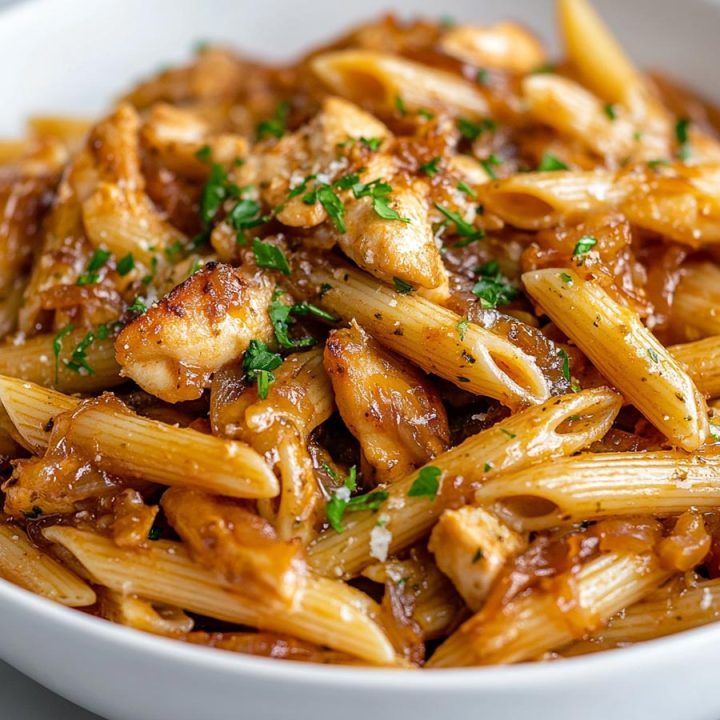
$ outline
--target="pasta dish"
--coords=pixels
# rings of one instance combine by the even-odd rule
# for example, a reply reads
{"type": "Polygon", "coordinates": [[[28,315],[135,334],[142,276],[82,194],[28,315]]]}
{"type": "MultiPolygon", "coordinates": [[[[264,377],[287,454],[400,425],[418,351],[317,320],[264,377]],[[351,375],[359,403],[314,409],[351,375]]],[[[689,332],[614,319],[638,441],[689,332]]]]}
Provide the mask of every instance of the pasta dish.
{"type": "Polygon", "coordinates": [[[710,103],[664,76],[639,71],[586,0],[557,0],[564,56],[554,63],[532,32],[510,21],[489,26],[387,17],[359,27],[288,66],[262,64],[215,46],[199,46],[189,64],[160,71],[120,99],[99,122],[43,115],[31,118],[26,140],[0,142],[0,446],[1,464],[0,577],[47,598],[113,622],[183,642],[260,656],[321,663],[433,669],[564,658],[632,644],[714,622],[720,609],[720,351],[720,117],[710,103]]]}

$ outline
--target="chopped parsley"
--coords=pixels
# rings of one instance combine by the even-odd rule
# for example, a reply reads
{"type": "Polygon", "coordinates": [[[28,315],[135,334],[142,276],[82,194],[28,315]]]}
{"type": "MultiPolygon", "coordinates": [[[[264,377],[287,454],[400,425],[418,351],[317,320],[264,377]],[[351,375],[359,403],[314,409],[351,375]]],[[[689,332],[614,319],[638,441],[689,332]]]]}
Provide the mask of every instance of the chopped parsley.
{"type": "Polygon", "coordinates": [[[457,328],[460,339],[463,342],[465,335],[469,322],[468,318],[462,318],[457,324],[457,328]]]}
{"type": "Polygon", "coordinates": [[[666,166],[670,164],[669,160],[661,158],[659,159],[650,160],[646,163],[651,169],[655,169],[662,166],[666,166]]]}
{"type": "Polygon", "coordinates": [[[538,166],[538,172],[550,172],[568,170],[568,166],[560,160],[554,155],[548,152],[545,152],[538,166]]]}
{"type": "Polygon", "coordinates": [[[373,152],[375,152],[379,150],[382,144],[383,140],[382,138],[373,137],[369,138],[363,137],[361,136],[359,139],[362,144],[368,148],[373,152]]]}
{"type": "Polygon", "coordinates": [[[405,117],[407,114],[407,108],[401,96],[397,95],[394,101],[394,105],[396,109],[401,117],[405,117]]]}
{"type": "Polygon", "coordinates": [[[106,265],[111,256],[110,252],[101,248],[97,248],[94,252],[89,261],[86,268],[86,273],[80,275],[76,284],[80,286],[97,283],[99,279],[99,270],[106,265]]]}
{"type": "Polygon", "coordinates": [[[476,74],[475,79],[478,84],[483,85],[489,85],[490,77],[490,72],[486,69],[479,69],[476,74]]]}
{"type": "Polygon", "coordinates": [[[269,119],[261,121],[256,128],[257,139],[261,140],[267,137],[272,137],[279,139],[285,134],[288,116],[290,107],[288,101],[282,101],[277,106],[273,117],[269,119]]]}
{"type": "MultiPolygon", "coordinates": [[[[342,522],[346,512],[373,511],[378,510],[390,495],[387,491],[380,490],[349,498],[349,493],[355,489],[354,476],[353,474],[353,485],[348,485],[348,477],[343,487],[332,495],[325,508],[328,521],[333,529],[338,533],[345,532],[342,522]]],[[[354,470],[351,469],[351,476],[354,470]]]]}
{"type": "Polygon", "coordinates": [[[204,163],[210,163],[212,156],[212,151],[210,145],[204,145],[194,153],[194,156],[200,161],[204,163]]]}
{"type": "Polygon", "coordinates": [[[246,351],[243,362],[243,368],[249,380],[256,380],[260,399],[266,399],[268,394],[269,385],[276,379],[272,371],[278,368],[282,363],[282,357],[277,353],[270,351],[265,343],[254,338],[250,342],[246,351]]]}
{"type": "Polygon", "coordinates": [[[441,157],[438,156],[427,162],[419,165],[419,171],[428,176],[429,177],[434,177],[439,171],[439,165],[441,161],[441,157]]]}
{"type": "Polygon", "coordinates": [[[567,352],[563,348],[559,348],[557,353],[562,359],[562,371],[564,379],[569,382],[570,380],[569,357],[567,352]]]}
{"type": "Polygon", "coordinates": [[[477,193],[469,186],[463,181],[460,181],[457,186],[457,189],[470,197],[474,198],[477,197],[477,193]]]}
{"type": "Polygon", "coordinates": [[[612,121],[616,120],[618,116],[616,106],[612,103],[608,103],[603,107],[604,112],[608,118],[612,121]]]}
{"type": "Polygon", "coordinates": [[[162,536],[162,529],[159,527],[153,527],[149,530],[147,538],[151,541],[155,541],[159,540],[162,536]]]}
{"type": "Polygon", "coordinates": [[[590,235],[584,235],[577,242],[573,250],[572,257],[577,257],[588,253],[597,243],[597,239],[590,235]]]}
{"type": "Polygon", "coordinates": [[[139,296],[134,299],[132,304],[128,308],[129,311],[135,313],[142,313],[146,312],[148,308],[143,298],[139,296]]]}
{"type": "Polygon", "coordinates": [[[483,471],[486,473],[491,471],[493,466],[492,465],[492,464],[487,462],[484,464],[483,471]]]}
{"type": "Polygon", "coordinates": [[[118,274],[122,277],[126,276],[134,269],[135,265],[133,254],[129,253],[118,261],[116,267],[118,274]]]}
{"type": "Polygon", "coordinates": [[[473,556],[472,560],[472,564],[474,564],[481,560],[483,557],[483,553],[482,549],[477,549],[473,556]]]}
{"type": "Polygon", "coordinates": [[[385,182],[380,179],[377,179],[369,183],[356,182],[352,187],[353,196],[357,199],[367,197],[371,198],[375,213],[383,219],[400,221],[409,224],[410,220],[399,215],[397,211],[390,207],[390,194],[392,191],[392,187],[389,183],[385,182]]]}
{"type": "Polygon", "coordinates": [[[417,115],[429,121],[434,119],[435,115],[433,112],[425,108],[421,108],[416,111],[417,115]]]}
{"type": "Polygon", "coordinates": [[[285,256],[281,249],[256,237],[253,240],[252,247],[255,257],[256,264],[260,268],[277,270],[286,275],[290,275],[291,273],[289,265],[285,256]]]}
{"type": "Polygon", "coordinates": [[[455,233],[463,239],[456,246],[463,247],[472,243],[485,237],[484,230],[476,228],[465,220],[459,213],[452,211],[436,202],[434,206],[441,214],[455,225],[455,233]]]}
{"type": "Polygon", "coordinates": [[[433,466],[427,466],[420,470],[407,494],[408,497],[425,497],[436,498],[439,488],[439,480],[441,473],[440,468],[433,466]]]}
{"type": "Polygon", "coordinates": [[[278,344],[284,348],[299,348],[313,346],[317,342],[313,337],[307,336],[297,340],[289,337],[289,327],[292,322],[292,315],[306,316],[310,315],[329,322],[337,322],[337,317],[312,304],[305,302],[290,305],[283,303],[279,300],[283,293],[280,289],[273,293],[269,310],[269,314],[278,344]]]}
{"type": "Polygon", "coordinates": [[[499,428],[501,432],[509,438],[514,440],[517,436],[516,434],[509,431],[504,428],[499,428]]]}
{"type": "Polygon", "coordinates": [[[550,63],[544,63],[531,70],[531,74],[546,74],[555,72],[555,66],[550,63]]]}
{"type": "Polygon", "coordinates": [[[678,152],[678,157],[682,160],[686,160],[690,157],[689,134],[689,129],[691,121],[687,118],[680,118],[677,122],[675,128],[675,135],[679,147],[678,152]]]}
{"type": "Polygon", "coordinates": [[[497,124],[491,118],[485,118],[479,122],[475,122],[467,118],[460,117],[457,121],[456,125],[458,130],[462,136],[469,140],[474,141],[485,131],[491,132],[497,129],[497,124]]]}
{"type": "Polygon", "coordinates": [[[54,372],[55,385],[57,385],[59,376],[60,353],[62,352],[62,339],[66,336],[73,332],[75,328],[73,324],[68,324],[59,330],[52,340],[53,349],[55,374],[54,372]]]}
{"type": "MultiPolygon", "coordinates": [[[[80,373],[84,371],[89,375],[94,375],[95,371],[88,362],[86,352],[89,346],[97,339],[103,340],[109,338],[110,330],[106,324],[101,324],[93,331],[89,331],[78,343],[72,351],[69,359],[64,361],[67,368],[73,372],[80,373]]],[[[56,379],[57,377],[57,361],[56,363],[56,379]]],[[[56,361],[59,354],[59,350],[56,356],[56,361]]]]}
{"type": "Polygon", "coordinates": [[[564,272],[560,274],[560,277],[563,282],[567,284],[572,284],[573,281],[572,276],[567,273],[564,272]]]}
{"type": "Polygon", "coordinates": [[[303,202],[307,205],[313,205],[319,201],[321,205],[325,210],[332,221],[337,231],[342,233],[346,232],[346,226],[344,220],[344,215],[345,209],[342,201],[333,188],[344,189],[341,179],[332,186],[325,184],[320,185],[312,191],[304,195],[303,202]]]}
{"type": "Polygon", "coordinates": [[[200,218],[204,229],[209,228],[214,218],[223,202],[230,194],[227,174],[221,164],[217,163],[212,163],[207,181],[202,190],[200,201],[200,218]]]}
{"type": "Polygon", "coordinates": [[[229,212],[227,216],[228,223],[238,232],[238,241],[242,244],[246,243],[242,231],[254,228],[269,221],[270,218],[263,215],[261,205],[255,200],[241,197],[229,212]]]}
{"type": "Polygon", "coordinates": [[[654,363],[658,363],[659,362],[659,358],[657,354],[652,348],[648,348],[647,352],[650,358],[654,363]]]}
{"type": "Polygon", "coordinates": [[[497,175],[494,168],[498,167],[502,164],[502,160],[495,154],[491,154],[489,157],[479,162],[483,168],[488,176],[493,180],[497,179],[497,175]]]}
{"type": "Polygon", "coordinates": [[[480,276],[472,291],[480,301],[481,307],[487,309],[495,308],[501,305],[507,305],[517,298],[519,294],[519,290],[509,282],[502,273],[497,260],[492,260],[476,269],[480,276]]]}
{"type": "Polygon", "coordinates": [[[396,291],[401,294],[405,295],[410,293],[414,290],[413,286],[400,278],[395,276],[393,279],[393,283],[396,291]]]}
{"type": "Polygon", "coordinates": [[[23,512],[23,514],[26,519],[36,519],[42,515],[43,513],[42,509],[38,505],[33,505],[30,512],[23,512]]]}

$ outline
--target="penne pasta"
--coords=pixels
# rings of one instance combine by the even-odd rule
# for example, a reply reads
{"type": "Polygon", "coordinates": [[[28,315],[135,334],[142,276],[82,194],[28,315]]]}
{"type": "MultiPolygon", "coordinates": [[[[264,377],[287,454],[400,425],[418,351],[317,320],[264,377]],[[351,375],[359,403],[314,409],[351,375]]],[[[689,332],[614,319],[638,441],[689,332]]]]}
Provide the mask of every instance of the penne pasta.
{"type": "Polygon", "coordinates": [[[95,458],[99,467],[109,472],[168,485],[195,486],[236,497],[271,497],[279,493],[277,480],[260,456],[243,443],[222,440],[190,429],[180,428],[139,416],[129,411],[120,403],[113,404],[93,403],[77,408],[81,401],[21,380],[0,375],[0,400],[18,431],[33,448],[42,449],[47,443],[53,419],[63,412],[73,410],[70,433],[75,447],[95,458]],[[131,439],[133,451],[127,451],[131,439]]]}
{"type": "Polygon", "coordinates": [[[583,172],[535,172],[512,176],[483,186],[482,197],[486,208],[510,224],[522,229],[533,230],[552,227],[563,221],[574,222],[588,214],[610,211],[632,191],[632,185],[627,182],[618,182],[612,172],[600,170],[583,172]]]}
{"type": "Polygon", "coordinates": [[[313,280],[326,288],[321,301],[325,308],[349,321],[354,319],[383,345],[413,361],[426,371],[439,375],[465,390],[495,398],[511,407],[541,402],[549,396],[547,382],[531,357],[510,342],[472,323],[468,323],[464,333],[457,329],[462,317],[422,297],[395,292],[363,273],[349,267],[332,272],[319,268],[313,272],[313,280]]]}
{"type": "Polygon", "coordinates": [[[70,607],[86,607],[95,603],[96,597],[91,587],[64,566],[32,544],[23,530],[17,526],[11,525],[3,520],[0,524],[0,577],[10,581],[19,586],[49,599],[70,607]]]}
{"type": "Polygon", "coordinates": [[[329,580],[308,578],[292,609],[267,600],[254,601],[235,592],[226,584],[219,583],[213,574],[192,562],[181,544],[159,540],[146,550],[119,550],[108,540],[96,534],[58,526],[44,529],[45,538],[68,549],[86,568],[99,584],[105,585],[116,592],[133,593],[152,601],[172,605],[223,621],[291,634],[303,639],[322,637],[325,645],[361,658],[373,664],[390,665],[395,663],[394,653],[386,637],[368,615],[367,610],[372,610],[372,602],[351,588],[329,580]]]}
{"type": "Polygon", "coordinates": [[[462,24],[451,27],[444,32],[440,44],[443,52],[466,63],[482,68],[491,68],[518,73],[528,73],[543,65],[546,59],[544,50],[537,38],[519,24],[512,22],[500,22],[491,26],[479,26],[462,24]]]}
{"type": "Polygon", "coordinates": [[[679,590],[661,588],[658,592],[624,610],[608,622],[607,626],[587,639],[572,644],[560,653],[565,657],[570,657],[655,639],[717,621],[720,616],[720,583],[717,579],[699,583],[695,586],[679,590]]]}
{"type": "Polygon", "coordinates": [[[87,364],[92,368],[92,375],[84,369],[73,370],[68,366],[73,350],[90,334],[83,331],[76,331],[56,340],[55,336],[43,334],[19,341],[10,341],[0,346],[0,373],[48,387],[53,387],[64,393],[91,393],[115,386],[124,381],[120,376],[120,368],[115,359],[115,350],[113,340],[95,338],[84,351],[87,364]],[[56,359],[54,346],[56,342],[61,345],[56,359]]]}
{"type": "Polygon", "coordinates": [[[510,521],[526,530],[545,528],[585,519],[627,514],[649,514],[666,515],[678,513],[689,507],[712,508],[720,505],[720,453],[711,449],[691,455],[677,451],[626,453],[589,453],[504,474],[484,484],[476,493],[476,501],[485,504],[499,503],[504,506],[510,521]]]}
{"type": "Polygon", "coordinates": [[[400,97],[401,103],[413,110],[443,109],[452,113],[481,117],[488,113],[488,105],[482,93],[472,84],[445,71],[432,68],[395,56],[375,52],[354,50],[323,53],[313,59],[312,68],[316,75],[334,92],[359,104],[369,104],[382,113],[392,113],[400,97]]]}
{"type": "Polygon", "coordinates": [[[675,359],[684,366],[700,392],[711,398],[720,395],[720,336],[713,336],[695,342],[676,345],[669,348],[670,352],[675,359]]]}
{"type": "Polygon", "coordinates": [[[720,112],[698,95],[658,75],[643,75],[586,0],[556,0],[565,57],[549,56],[540,40],[515,21],[484,25],[387,16],[354,28],[294,62],[279,67],[212,46],[143,82],[96,121],[41,115],[29,120],[28,138],[0,144],[0,578],[116,623],[187,643],[249,655],[321,663],[433,669],[542,660],[620,646],[711,622],[720,608],[720,259],[720,112]]]}
{"type": "Polygon", "coordinates": [[[604,375],[674,444],[688,451],[696,449],[705,442],[708,434],[707,407],[687,372],[643,325],[635,314],[619,305],[601,287],[583,279],[578,272],[547,269],[523,274],[523,282],[528,292],[563,332],[569,336],[604,375]]]}
{"type": "MultiPolygon", "coordinates": [[[[614,392],[602,388],[551,399],[541,406],[525,410],[470,438],[454,448],[436,457],[429,466],[439,469],[450,502],[465,489],[471,490],[475,483],[486,481],[500,473],[547,459],[573,453],[603,436],[612,423],[619,409],[619,398],[614,392]],[[457,479],[462,479],[459,488],[454,484],[457,479]]],[[[310,548],[309,564],[318,573],[332,577],[353,576],[373,560],[372,533],[378,522],[376,513],[357,513],[346,519],[344,532],[338,533],[331,529],[324,532],[310,548]]],[[[440,491],[440,497],[432,501],[425,497],[414,497],[409,494],[422,469],[394,483],[387,489],[388,497],[382,508],[390,534],[388,553],[394,553],[418,541],[429,531],[446,506],[440,491]]]]}
{"type": "Polygon", "coordinates": [[[441,646],[427,665],[432,668],[509,663],[532,659],[549,650],[561,648],[606,620],[622,608],[635,602],[658,587],[670,575],[667,571],[653,567],[651,558],[642,555],[634,556],[609,553],[589,562],[577,572],[574,581],[577,606],[572,624],[559,608],[559,599],[552,592],[534,591],[512,601],[496,614],[486,619],[482,617],[482,612],[468,621],[441,646]]]}
{"type": "Polygon", "coordinates": [[[689,263],[682,268],[682,273],[673,298],[671,321],[674,332],[682,340],[692,341],[715,335],[720,335],[720,276],[720,268],[709,262],[703,263],[689,263]]]}

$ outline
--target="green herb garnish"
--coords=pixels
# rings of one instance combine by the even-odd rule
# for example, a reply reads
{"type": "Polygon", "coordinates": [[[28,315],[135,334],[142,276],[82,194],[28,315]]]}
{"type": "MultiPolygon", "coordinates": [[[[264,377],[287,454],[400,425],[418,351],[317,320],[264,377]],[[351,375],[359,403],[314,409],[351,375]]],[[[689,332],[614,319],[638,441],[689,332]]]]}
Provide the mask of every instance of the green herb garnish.
{"type": "Polygon", "coordinates": [[[244,357],[243,364],[243,368],[249,380],[256,380],[260,399],[266,399],[268,394],[269,385],[276,380],[272,371],[278,368],[282,363],[282,357],[277,353],[270,351],[265,343],[258,340],[254,339],[250,341],[244,357]]]}
{"type": "Polygon", "coordinates": [[[502,273],[497,260],[492,260],[476,269],[480,276],[472,291],[480,301],[481,307],[488,309],[495,308],[499,305],[507,305],[519,296],[519,289],[512,285],[502,273]]]}
{"type": "Polygon", "coordinates": [[[288,276],[291,274],[290,267],[284,254],[280,248],[267,242],[262,241],[260,238],[253,238],[252,248],[254,253],[257,266],[264,269],[268,269],[277,270],[288,276]]]}
{"type": "Polygon", "coordinates": [[[436,498],[439,488],[439,480],[441,473],[440,468],[433,466],[426,466],[420,470],[407,494],[408,497],[426,497],[436,498]]]}
{"type": "Polygon", "coordinates": [[[545,152],[538,167],[538,172],[550,172],[568,170],[568,166],[551,153],[545,152]]]}
{"type": "Polygon", "coordinates": [[[577,242],[573,250],[572,257],[577,257],[588,253],[597,243],[597,239],[590,235],[584,235],[577,242]]]}
{"type": "Polygon", "coordinates": [[[290,107],[288,101],[281,101],[278,105],[272,118],[262,121],[257,126],[256,131],[257,139],[261,140],[267,137],[273,137],[277,139],[281,138],[284,134],[286,130],[287,119],[290,107]]]}

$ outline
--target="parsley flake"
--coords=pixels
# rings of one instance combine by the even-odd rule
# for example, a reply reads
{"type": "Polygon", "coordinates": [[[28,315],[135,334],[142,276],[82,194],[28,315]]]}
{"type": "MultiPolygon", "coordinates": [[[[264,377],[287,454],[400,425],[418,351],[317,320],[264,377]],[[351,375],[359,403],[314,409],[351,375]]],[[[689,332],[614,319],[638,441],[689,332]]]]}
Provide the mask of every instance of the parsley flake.
{"type": "Polygon", "coordinates": [[[519,294],[519,290],[509,282],[502,273],[497,260],[492,260],[476,269],[480,276],[472,291],[480,301],[481,307],[485,309],[492,309],[502,305],[507,305],[517,298],[519,294]]]}
{"type": "Polygon", "coordinates": [[[597,239],[590,235],[584,235],[577,242],[573,250],[572,257],[577,257],[588,253],[597,243],[597,239]]]}
{"type": "Polygon", "coordinates": [[[66,336],[73,332],[75,328],[73,324],[68,324],[59,330],[53,338],[52,344],[55,363],[54,362],[55,372],[54,376],[55,380],[55,385],[57,385],[59,373],[60,354],[62,351],[62,339],[66,336]]]}
{"type": "Polygon", "coordinates": [[[407,494],[408,497],[426,497],[435,498],[439,490],[439,480],[441,473],[440,468],[433,466],[426,466],[420,470],[407,494]]]}
{"type": "Polygon", "coordinates": [[[288,101],[281,101],[278,105],[272,118],[262,121],[257,125],[256,130],[257,139],[261,140],[267,137],[273,137],[277,139],[281,138],[285,133],[286,129],[287,119],[290,107],[288,101]]]}
{"type": "Polygon", "coordinates": [[[434,206],[441,214],[455,225],[455,233],[463,239],[457,243],[457,247],[463,247],[472,243],[485,237],[484,230],[476,228],[465,220],[459,213],[452,211],[436,202],[434,206]]]}
{"type": "Polygon", "coordinates": [[[284,254],[280,248],[256,237],[253,239],[252,248],[254,253],[257,266],[261,268],[277,270],[288,276],[291,274],[290,267],[284,254]]]}
{"type": "Polygon", "coordinates": [[[413,292],[414,288],[410,283],[408,283],[400,278],[395,276],[393,279],[393,283],[396,291],[399,293],[404,295],[413,292]]]}
{"type": "Polygon", "coordinates": [[[134,269],[135,265],[133,254],[129,253],[118,261],[116,267],[118,274],[122,277],[126,276],[134,269]]]}
{"type": "Polygon", "coordinates": [[[551,172],[569,170],[568,166],[551,153],[545,151],[538,167],[538,172],[551,172]]]}
{"type": "Polygon", "coordinates": [[[434,177],[439,171],[439,165],[441,161],[441,157],[438,156],[427,162],[419,165],[419,171],[428,176],[429,177],[434,177]]]}
{"type": "Polygon", "coordinates": [[[250,341],[244,357],[243,368],[249,380],[257,380],[258,393],[259,397],[263,400],[267,398],[269,386],[276,379],[272,371],[278,368],[282,363],[282,357],[277,353],[270,351],[265,343],[258,340],[254,339],[250,341]]]}
{"type": "Polygon", "coordinates": [[[569,382],[570,380],[569,357],[567,352],[562,348],[558,348],[557,354],[561,357],[562,361],[562,373],[565,380],[569,382]]]}
{"type": "Polygon", "coordinates": [[[491,154],[489,157],[479,162],[483,168],[488,176],[493,180],[497,179],[497,175],[494,168],[498,167],[502,164],[502,160],[495,154],[491,154]]]}
{"type": "Polygon", "coordinates": [[[457,328],[459,336],[461,341],[463,341],[466,333],[469,322],[468,318],[462,318],[457,324],[457,328]]]}

